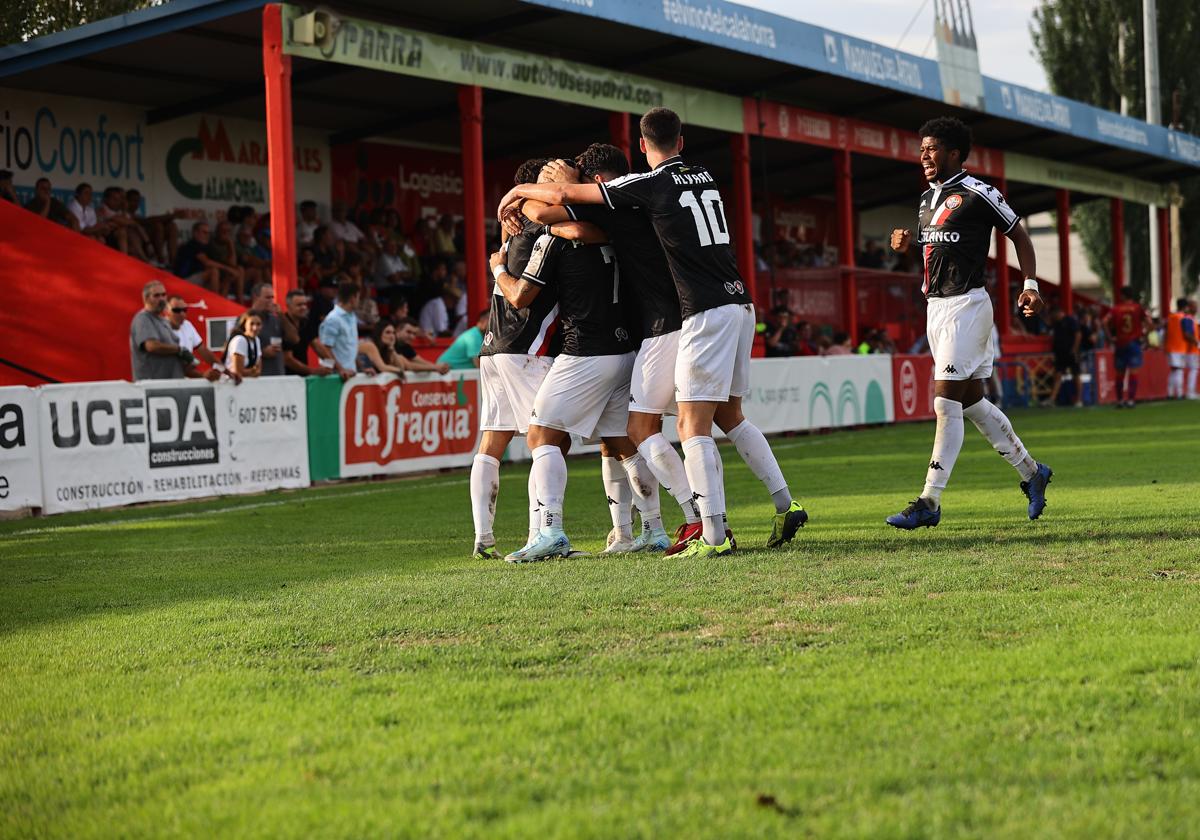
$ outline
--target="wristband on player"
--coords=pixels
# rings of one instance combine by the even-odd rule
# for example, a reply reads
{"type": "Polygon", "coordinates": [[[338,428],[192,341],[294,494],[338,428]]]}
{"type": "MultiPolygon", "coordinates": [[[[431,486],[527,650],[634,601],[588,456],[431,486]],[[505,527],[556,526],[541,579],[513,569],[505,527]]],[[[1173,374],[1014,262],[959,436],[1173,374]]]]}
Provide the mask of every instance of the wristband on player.
{"type": "Polygon", "coordinates": [[[1032,291],[1040,294],[1039,286],[1037,280],[1033,278],[1025,278],[1023,287],[1023,291],[1032,291]]]}
{"type": "Polygon", "coordinates": [[[501,264],[502,265],[497,265],[492,268],[492,272],[494,279],[498,282],[500,275],[507,272],[505,266],[501,264]]]}

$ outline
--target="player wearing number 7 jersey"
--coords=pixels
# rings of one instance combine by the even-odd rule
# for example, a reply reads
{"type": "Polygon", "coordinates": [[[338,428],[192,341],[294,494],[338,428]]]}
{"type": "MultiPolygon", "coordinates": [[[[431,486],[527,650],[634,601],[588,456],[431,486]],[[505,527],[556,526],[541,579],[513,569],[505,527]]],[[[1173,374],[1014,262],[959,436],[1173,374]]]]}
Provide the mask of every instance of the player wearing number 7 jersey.
{"type": "Polygon", "coordinates": [[[746,462],[771,492],[777,511],[768,545],[774,546],[789,541],[808,518],[802,507],[794,501],[765,436],[742,415],[741,400],[749,390],[750,356],[755,327],[753,307],[737,267],[720,193],[714,177],[703,167],[686,164],[680,156],[683,144],[679,117],[667,108],[654,108],[642,117],[640,146],[653,171],[621,177],[607,183],[518,185],[505,196],[499,208],[501,218],[508,206],[525,197],[551,204],[603,204],[612,210],[635,207],[648,214],[661,243],[679,298],[683,318],[675,369],[675,388],[679,411],[678,429],[685,454],[685,469],[703,519],[702,535],[684,552],[702,556],[727,554],[732,548],[724,527],[725,502],[720,455],[710,433],[714,422],[727,433],[746,462]]]}

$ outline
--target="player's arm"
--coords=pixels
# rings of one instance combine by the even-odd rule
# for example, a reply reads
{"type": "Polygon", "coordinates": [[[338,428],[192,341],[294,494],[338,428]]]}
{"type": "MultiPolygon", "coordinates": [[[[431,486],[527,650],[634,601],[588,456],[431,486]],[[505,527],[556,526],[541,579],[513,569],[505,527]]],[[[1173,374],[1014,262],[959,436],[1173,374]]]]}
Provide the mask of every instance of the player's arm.
{"type": "Polygon", "coordinates": [[[540,286],[523,279],[514,277],[508,273],[505,267],[505,258],[503,252],[495,252],[490,259],[490,264],[496,284],[505,298],[514,308],[524,309],[531,305],[541,291],[540,286]]]}
{"type": "MultiPolygon", "coordinates": [[[[1036,279],[1036,256],[1033,245],[1028,233],[1018,220],[1006,234],[1014,246],[1018,261],[1023,277],[1029,279],[1036,279]]],[[[1045,306],[1038,290],[1026,288],[1022,290],[1017,302],[1018,307],[1026,317],[1036,314],[1045,306]]]]}
{"type": "Polygon", "coordinates": [[[591,204],[601,204],[606,202],[599,184],[557,183],[544,183],[542,184],[523,184],[514,186],[502,199],[497,209],[497,218],[502,219],[506,208],[522,199],[531,199],[549,205],[561,205],[570,203],[591,204]]]}
{"type": "Polygon", "coordinates": [[[609,239],[606,233],[599,227],[588,222],[566,221],[547,226],[547,232],[556,237],[570,241],[576,241],[586,244],[607,244],[609,239]]]}

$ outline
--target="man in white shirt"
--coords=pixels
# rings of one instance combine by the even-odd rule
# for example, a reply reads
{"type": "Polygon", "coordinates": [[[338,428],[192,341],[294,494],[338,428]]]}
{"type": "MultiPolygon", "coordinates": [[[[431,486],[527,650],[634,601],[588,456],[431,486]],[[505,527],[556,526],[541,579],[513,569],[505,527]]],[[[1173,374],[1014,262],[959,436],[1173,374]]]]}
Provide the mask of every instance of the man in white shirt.
{"type": "Polygon", "coordinates": [[[184,369],[185,376],[192,378],[205,378],[212,382],[218,380],[224,370],[224,366],[206,345],[199,333],[187,318],[188,303],[180,295],[171,295],[168,299],[165,317],[181,348],[188,350],[194,357],[209,364],[210,368],[205,374],[199,374],[196,364],[184,369]]]}
{"type": "Polygon", "coordinates": [[[332,220],[329,226],[336,240],[343,242],[348,251],[362,253],[370,269],[374,256],[378,253],[378,249],[374,242],[352,221],[347,216],[347,209],[345,203],[340,201],[334,203],[331,210],[332,220]]]}
{"type": "Polygon", "coordinates": [[[89,183],[81,183],[76,187],[74,196],[68,203],[67,207],[78,223],[81,233],[100,242],[104,242],[108,234],[112,232],[112,226],[107,223],[100,223],[93,205],[93,189],[89,183]]]}
{"type": "Polygon", "coordinates": [[[302,245],[312,245],[314,232],[321,224],[317,214],[317,206],[315,201],[307,200],[301,202],[299,206],[301,218],[297,224],[297,240],[302,245]]]}
{"type": "Polygon", "coordinates": [[[462,294],[454,286],[446,284],[439,295],[430,300],[422,307],[419,318],[419,326],[429,334],[435,336],[448,336],[452,334],[455,319],[451,318],[451,313],[456,311],[458,302],[462,294]]]}

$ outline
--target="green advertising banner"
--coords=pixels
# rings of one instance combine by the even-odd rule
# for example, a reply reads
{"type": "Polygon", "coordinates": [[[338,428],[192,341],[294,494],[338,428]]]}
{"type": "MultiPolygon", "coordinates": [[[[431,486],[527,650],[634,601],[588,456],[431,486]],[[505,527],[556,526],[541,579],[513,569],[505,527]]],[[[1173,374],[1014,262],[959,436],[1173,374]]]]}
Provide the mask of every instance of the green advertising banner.
{"type": "Polygon", "coordinates": [[[308,454],[310,479],[315,482],[340,478],[339,449],[341,430],[339,412],[343,383],[340,377],[331,375],[324,377],[309,376],[304,380],[307,388],[306,403],[308,426],[308,454]]]}
{"type": "Polygon", "coordinates": [[[455,84],[466,84],[608,110],[640,114],[655,106],[666,106],[679,113],[684,123],[739,133],[743,130],[742,102],[739,98],[592,66],[500,47],[464,41],[398,26],[339,16],[340,25],[331,44],[324,48],[294,42],[291,23],[305,11],[285,4],[283,16],[285,53],[309,59],[334,62],[455,84]]]}
{"type": "Polygon", "coordinates": [[[1165,206],[1171,202],[1172,191],[1164,186],[1116,173],[1084,166],[1047,160],[1010,152],[1005,152],[1005,176],[1007,180],[1024,182],[1104,196],[1120,198],[1138,203],[1165,206]]]}

